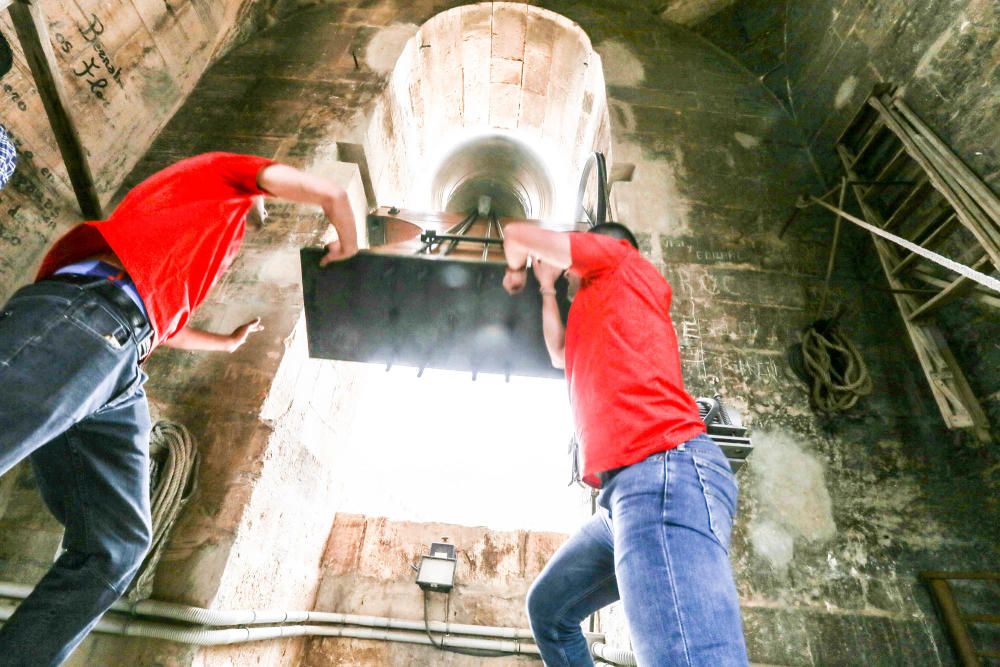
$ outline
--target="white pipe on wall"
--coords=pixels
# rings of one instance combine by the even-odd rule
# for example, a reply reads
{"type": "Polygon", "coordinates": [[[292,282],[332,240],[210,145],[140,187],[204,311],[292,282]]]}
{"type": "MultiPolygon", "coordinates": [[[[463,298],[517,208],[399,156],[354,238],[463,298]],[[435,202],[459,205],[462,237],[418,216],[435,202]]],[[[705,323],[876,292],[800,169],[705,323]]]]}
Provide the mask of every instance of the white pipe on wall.
{"type": "Polygon", "coordinates": [[[634,653],[628,650],[610,647],[601,642],[597,642],[590,644],[591,652],[594,657],[600,658],[612,664],[627,667],[637,667],[637,662],[634,653]]]}
{"type": "MultiPolygon", "coordinates": [[[[375,628],[418,631],[423,632],[425,628],[424,621],[317,611],[290,611],[270,609],[244,610],[215,610],[152,600],[144,600],[137,603],[118,601],[111,607],[111,611],[218,627],[238,625],[258,625],[280,623],[309,623],[364,626],[375,628]]],[[[454,634],[533,641],[533,635],[529,629],[524,629],[449,623],[430,621],[426,627],[432,632],[442,634],[454,634]]],[[[24,599],[31,591],[33,586],[0,581],[0,597],[24,599]]]]}
{"type": "MultiPolygon", "coordinates": [[[[165,640],[202,646],[215,646],[282,638],[309,636],[368,639],[429,645],[434,645],[427,634],[367,628],[356,628],[334,625],[286,625],[266,627],[226,628],[183,628],[166,624],[113,617],[105,615],[94,628],[96,632],[126,636],[165,640]]],[[[439,646],[530,655],[539,655],[539,649],[534,644],[522,644],[519,640],[487,639],[468,637],[445,636],[436,642],[439,646]]],[[[16,608],[12,605],[0,605],[0,619],[5,620],[11,616],[16,608]]]]}
{"type": "MultiPolygon", "coordinates": [[[[158,639],[203,646],[222,645],[290,637],[313,636],[355,638],[433,645],[421,621],[328,612],[267,610],[214,610],[152,600],[144,600],[137,603],[115,602],[110,611],[186,622],[211,627],[187,628],[106,614],[93,629],[102,633],[158,639]],[[262,626],[266,624],[313,622],[313,625],[283,625],[267,627],[224,627],[236,625],[262,626]]],[[[539,649],[532,643],[523,644],[521,640],[533,641],[532,631],[524,629],[437,622],[429,622],[425,628],[443,636],[436,641],[442,646],[531,655],[539,655],[539,649]]],[[[589,635],[592,655],[616,665],[634,667],[638,664],[632,651],[605,646],[601,634],[589,635]]],[[[0,581],[0,597],[22,599],[31,593],[33,586],[0,581]]],[[[0,620],[7,620],[16,609],[16,605],[0,604],[0,620]]]]}

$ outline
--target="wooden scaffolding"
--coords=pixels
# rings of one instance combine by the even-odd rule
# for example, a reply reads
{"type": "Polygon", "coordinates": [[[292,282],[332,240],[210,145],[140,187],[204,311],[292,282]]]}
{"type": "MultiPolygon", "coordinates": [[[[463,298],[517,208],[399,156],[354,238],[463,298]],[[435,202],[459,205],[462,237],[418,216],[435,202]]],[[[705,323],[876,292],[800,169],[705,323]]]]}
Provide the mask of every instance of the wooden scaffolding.
{"type": "Polygon", "coordinates": [[[822,197],[810,197],[807,204],[818,204],[838,214],[838,229],[842,217],[869,229],[882,267],[923,370],[946,425],[952,429],[969,429],[983,442],[991,441],[989,421],[934,317],[941,307],[963,297],[974,299],[989,308],[1000,308],[1000,298],[995,273],[1000,264],[1000,199],[936,135],[889,86],[877,87],[840,137],[835,147],[845,174],[842,184],[822,197]],[[843,211],[843,193],[849,185],[866,221],[862,221],[843,211]],[[836,207],[826,199],[839,190],[841,199],[836,207]]]}

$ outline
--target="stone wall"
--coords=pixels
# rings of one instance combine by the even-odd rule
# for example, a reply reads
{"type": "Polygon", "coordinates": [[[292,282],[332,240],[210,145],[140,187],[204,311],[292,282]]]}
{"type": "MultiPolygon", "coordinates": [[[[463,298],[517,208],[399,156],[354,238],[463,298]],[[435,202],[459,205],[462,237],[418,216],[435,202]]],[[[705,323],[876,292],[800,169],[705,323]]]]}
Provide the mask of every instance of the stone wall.
{"type": "Polygon", "coordinates": [[[731,4],[720,11],[695,23],[691,28],[730,53],[753,74],[758,78],[788,106],[788,91],[785,55],[785,27],[786,3],[767,0],[744,0],[731,4]]]}
{"type": "MultiPolygon", "coordinates": [[[[636,165],[633,181],[614,185],[613,215],[639,232],[643,251],[675,286],[673,307],[688,385],[696,395],[719,393],[742,410],[753,427],[757,451],[740,476],[742,499],[731,552],[753,661],[787,665],[890,664],[939,665],[953,662],[916,574],[921,569],[995,567],[1000,523],[986,455],[951,444],[911,356],[890,301],[844,260],[834,277],[833,298],[850,308],[845,325],[871,367],[876,392],[847,417],[820,419],[810,412],[804,390],[786,369],[784,350],[814,317],[831,233],[827,216],[806,214],[783,239],[776,236],[800,191],[819,188],[809,149],[818,126],[801,129],[755,77],[714,46],[684,28],[652,20],[649,8],[553,0],[540,5],[579,23],[600,55],[608,88],[613,156],[636,165]]],[[[317,213],[279,205],[273,225],[247,242],[243,255],[200,313],[198,323],[222,330],[262,313],[266,329],[234,357],[160,351],[150,365],[149,393],[163,414],[191,426],[203,449],[202,493],[186,509],[156,583],[156,597],[217,606],[308,606],[317,599],[354,607],[369,588],[349,586],[336,559],[321,560],[337,497],[328,491],[323,443],[349,426],[351,374],[285,353],[300,311],[295,248],[316,242],[322,224],[317,213]],[[300,384],[313,399],[291,399],[288,387],[300,384]],[[303,546],[297,551],[279,542],[288,534],[303,546]]],[[[325,3],[287,16],[226,55],[210,69],[128,179],[128,184],[181,157],[209,149],[254,152],[315,170],[337,169],[362,203],[356,169],[338,164],[338,142],[364,143],[370,113],[389,78],[380,67],[405,45],[398,25],[418,25],[458,3],[385,1],[325,3]]],[[[304,644],[296,641],[199,651],[153,641],[90,639],[76,664],[297,664],[304,644]]],[[[8,578],[32,579],[55,540],[24,561],[37,527],[51,526],[26,483],[7,488],[17,498],[3,532],[24,541],[3,546],[8,578]]],[[[523,568],[499,604],[469,608],[463,621],[520,613],[520,597],[534,569],[523,568]]],[[[416,528],[385,577],[410,595],[402,564],[441,530],[416,528]]],[[[385,650],[400,664],[426,650],[357,644],[353,660],[381,665],[385,650]]],[[[346,660],[341,647],[313,641],[308,660],[346,660]]],[[[13,252],[22,278],[37,259],[37,249],[13,252]]],[[[28,222],[41,248],[51,235],[37,215],[28,222]]],[[[388,609],[392,587],[367,603],[388,609]]],[[[344,546],[337,529],[327,555],[344,546]]],[[[485,533],[462,539],[471,545],[485,544],[485,533]]],[[[628,642],[620,627],[613,643],[628,642]]]]}
{"type": "MultiPolygon", "coordinates": [[[[338,513],[321,566],[323,577],[316,599],[316,609],[423,621],[424,593],[415,583],[415,574],[411,566],[420,564],[420,556],[427,553],[431,542],[446,541],[456,546],[457,563],[454,588],[450,594],[428,593],[428,619],[448,622],[514,628],[528,628],[524,599],[530,585],[566,535],[523,531],[501,531],[435,523],[394,522],[385,519],[338,513]]],[[[415,666],[481,664],[475,660],[427,646],[364,640],[324,638],[312,640],[302,663],[303,667],[331,667],[341,665],[386,665],[405,664],[415,666]]],[[[537,660],[526,657],[491,658],[490,666],[538,665],[537,660]]]]}
{"type": "MultiPolygon", "coordinates": [[[[775,4],[768,8],[756,0],[744,0],[698,25],[698,30],[737,58],[757,75],[778,68],[765,80],[769,86],[790,96],[794,114],[824,177],[834,183],[842,171],[832,145],[877,82],[897,84],[904,99],[995,192],[1000,194],[1000,128],[995,121],[1000,110],[996,80],[1000,59],[1000,9],[990,0],[937,0],[917,3],[846,0],[775,4]]],[[[951,346],[989,417],[995,441],[1000,417],[1000,356],[992,343],[1000,334],[996,310],[966,299],[941,310],[939,317],[951,346]]],[[[853,234],[852,249],[870,259],[875,255],[867,241],[853,234]]],[[[866,269],[879,273],[876,262],[868,261],[866,269]]]]}
{"type": "MultiPolygon", "coordinates": [[[[158,2],[150,0],[108,3],[97,0],[82,0],[72,3],[46,3],[42,5],[61,76],[67,88],[69,109],[79,128],[100,197],[107,204],[157,134],[188,95],[209,63],[233,43],[244,19],[249,0],[158,2]]],[[[7,296],[33,269],[40,253],[55,236],[77,221],[79,213],[52,132],[7,12],[1,12],[0,28],[14,50],[14,66],[0,83],[0,120],[11,134],[19,150],[20,163],[12,181],[0,195],[0,209],[5,212],[0,242],[0,295],[7,296]]]]}

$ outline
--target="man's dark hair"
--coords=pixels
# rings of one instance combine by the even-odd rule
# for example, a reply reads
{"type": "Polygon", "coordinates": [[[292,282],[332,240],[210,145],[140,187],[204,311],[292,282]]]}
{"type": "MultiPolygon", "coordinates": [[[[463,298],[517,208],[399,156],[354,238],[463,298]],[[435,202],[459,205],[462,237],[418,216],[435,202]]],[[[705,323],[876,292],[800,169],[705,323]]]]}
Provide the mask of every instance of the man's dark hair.
{"type": "Polygon", "coordinates": [[[635,248],[638,249],[638,243],[632,232],[625,226],[619,223],[613,222],[606,222],[594,226],[587,230],[590,233],[599,234],[626,241],[635,248]]]}

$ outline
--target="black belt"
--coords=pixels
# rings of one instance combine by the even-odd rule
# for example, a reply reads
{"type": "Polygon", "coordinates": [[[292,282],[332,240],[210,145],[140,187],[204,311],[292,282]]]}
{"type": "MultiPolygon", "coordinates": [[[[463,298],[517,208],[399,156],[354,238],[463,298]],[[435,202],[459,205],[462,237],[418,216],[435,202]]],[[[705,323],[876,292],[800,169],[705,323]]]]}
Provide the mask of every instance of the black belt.
{"type": "Polygon", "coordinates": [[[151,351],[153,339],[153,331],[147,317],[139,307],[128,295],[125,290],[107,278],[90,275],[66,273],[51,275],[43,280],[61,282],[87,287],[115,307],[118,313],[123,316],[131,329],[136,342],[140,362],[145,360],[151,351]]]}
{"type": "Polygon", "coordinates": [[[597,477],[601,484],[601,488],[604,488],[611,480],[615,476],[625,468],[625,466],[596,473],[596,477],[597,477]]]}

